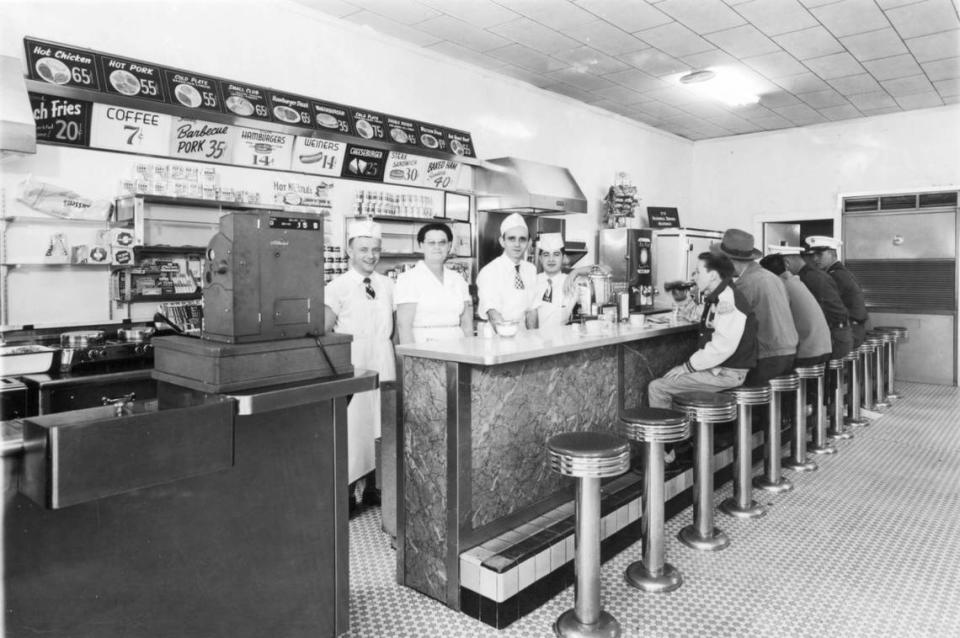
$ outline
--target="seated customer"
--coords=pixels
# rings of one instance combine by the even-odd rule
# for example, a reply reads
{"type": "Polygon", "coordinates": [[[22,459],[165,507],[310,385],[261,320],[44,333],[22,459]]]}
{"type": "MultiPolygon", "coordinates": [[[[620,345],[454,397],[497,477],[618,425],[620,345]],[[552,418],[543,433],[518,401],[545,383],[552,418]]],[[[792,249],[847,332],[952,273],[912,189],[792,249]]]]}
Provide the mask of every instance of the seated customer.
{"type": "Polygon", "coordinates": [[[674,394],[690,391],[717,391],[741,385],[749,371],[757,363],[757,321],[744,298],[732,283],[734,267],[730,259],[723,255],[705,251],[698,256],[698,265],[694,276],[697,286],[705,295],[700,311],[699,349],[684,363],[669,370],[663,378],[652,380],[648,386],[649,407],[670,408],[674,394]]]}

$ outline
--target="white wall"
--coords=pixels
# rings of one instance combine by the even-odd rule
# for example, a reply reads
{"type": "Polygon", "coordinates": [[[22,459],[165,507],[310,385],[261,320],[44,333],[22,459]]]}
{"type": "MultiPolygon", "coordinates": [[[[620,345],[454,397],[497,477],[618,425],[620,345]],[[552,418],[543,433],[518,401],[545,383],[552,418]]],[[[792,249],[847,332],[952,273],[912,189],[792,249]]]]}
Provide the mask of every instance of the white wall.
{"type": "MultiPolygon", "coordinates": [[[[331,19],[288,1],[146,1],[50,2],[42,0],[0,0],[0,53],[24,59],[22,37],[29,36],[70,44],[418,119],[472,132],[479,157],[515,156],[569,167],[589,200],[589,214],[568,218],[568,235],[593,247],[601,199],[619,171],[629,172],[640,191],[641,205],[678,206],[682,216],[691,209],[690,191],[693,143],[506,77],[440,57],[434,53],[331,19]]],[[[112,197],[132,158],[101,158],[110,154],[91,151],[72,152],[46,146],[36,157],[3,161],[6,214],[17,214],[12,201],[16,184],[29,172],[74,183],[83,174],[82,185],[70,185],[90,197],[112,197]],[[101,163],[95,172],[83,165],[90,159],[101,163]]],[[[91,304],[88,294],[70,302],[91,304]]],[[[96,294],[105,295],[106,283],[96,294]]]]}

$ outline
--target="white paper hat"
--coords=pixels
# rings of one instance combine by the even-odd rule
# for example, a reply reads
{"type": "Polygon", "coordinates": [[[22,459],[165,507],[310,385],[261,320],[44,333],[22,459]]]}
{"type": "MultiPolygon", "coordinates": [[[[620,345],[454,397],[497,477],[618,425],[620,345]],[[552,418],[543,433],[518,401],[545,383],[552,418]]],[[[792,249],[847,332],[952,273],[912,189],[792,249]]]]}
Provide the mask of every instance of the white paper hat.
{"type": "Polygon", "coordinates": [[[348,223],[347,236],[348,240],[358,237],[370,237],[376,239],[381,239],[381,228],[379,224],[369,220],[354,220],[348,223]]]}
{"type": "Polygon", "coordinates": [[[803,248],[799,246],[770,245],[768,246],[769,254],[794,255],[799,255],[803,252],[803,248]]]}
{"type": "Polygon", "coordinates": [[[805,239],[806,243],[811,250],[824,249],[831,249],[836,250],[843,244],[840,240],[832,237],[824,236],[810,236],[805,239]]]}
{"type": "Polygon", "coordinates": [[[552,251],[564,249],[564,241],[561,233],[545,233],[540,235],[538,246],[540,250],[547,251],[552,251]]]}
{"type": "Polygon", "coordinates": [[[516,213],[513,213],[506,218],[500,225],[500,233],[502,237],[508,230],[513,228],[520,227],[527,229],[526,222],[522,216],[516,213]]]}

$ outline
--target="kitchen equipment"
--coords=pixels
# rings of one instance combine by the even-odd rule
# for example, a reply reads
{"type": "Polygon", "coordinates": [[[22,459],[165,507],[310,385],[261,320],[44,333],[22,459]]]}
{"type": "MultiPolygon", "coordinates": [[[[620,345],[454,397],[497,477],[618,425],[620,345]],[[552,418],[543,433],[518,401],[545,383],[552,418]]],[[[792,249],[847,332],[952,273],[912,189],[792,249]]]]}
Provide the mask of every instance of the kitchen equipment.
{"type": "Polygon", "coordinates": [[[488,159],[483,167],[476,171],[477,210],[527,214],[587,213],[586,197],[568,169],[561,167],[510,157],[488,159]]]}
{"type": "Polygon", "coordinates": [[[594,302],[600,307],[610,303],[612,292],[612,276],[597,265],[591,268],[588,278],[593,291],[594,302]]]}
{"type": "Polygon", "coordinates": [[[130,343],[145,343],[155,332],[154,328],[148,327],[138,327],[136,328],[122,328],[117,331],[117,337],[118,341],[130,343]]]}
{"type": "Polygon", "coordinates": [[[48,347],[37,345],[23,345],[19,346],[8,346],[0,347],[0,371],[7,376],[16,376],[26,374],[46,372],[51,366],[55,350],[48,347]]]}
{"type": "Polygon", "coordinates": [[[630,310],[651,309],[653,305],[651,231],[647,229],[613,228],[615,229],[601,229],[598,234],[599,252],[599,263],[610,269],[612,290],[617,291],[623,290],[631,293],[630,310]]]}
{"type": "Polygon", "coordinates": [[[60,334],[60,344],[62,348],[85,348],[100,345],[104,343],[104,331],[98,330],[93,330],[89,331],[73,331],[60,334]]]}
{"type": "Polygon", "coordinates": [[[666,283],[672,281],[688,281],[696,268],[698,255],[709,250],[712,243],[721,241],[723,234],[719,231],[689,228],[671,228],[654,231],[652,241],[653,280],[656,290],[663,290],[666,283]]]}
{"type": "Polygon", "coordinates": [[[104,331],[98,330],[64,332],[60,336],[61,352],[60,369],[64,372],[80,373],[81,371],[89,373],[114,371],[146,366],[152,358],[152,346],[147,342],[151,329],[143,328],[126,328],[118,330],[118,338],[122,332],[126,336],[139,335],[139,340],[108,340],[104,338],[104,331]]]}
{"type": "Polygon", "coordinates": [[[28,415],[27,408],[27,389],[25,384],[13,378],[7,377],[0,377],[0,421],[15,419],[23,417],[28,415]]]}
{"type": "MultiPolygon", "coordinates": [[[[31,415],[56,413],[104,405],[104,400],[134,394],[137,400],[148,400],[156,397],[157,383],[153,380],[151,369],[145,368],[121,370],[116,369],[137,365],[136,361],[121,360],[102,362],[98,361],[77,366],[74,370],[23,376],[22,380],[27,389],[27,413],[31,415]]],[[[146,357],[139,365],[146,365],[146,357]]]]}

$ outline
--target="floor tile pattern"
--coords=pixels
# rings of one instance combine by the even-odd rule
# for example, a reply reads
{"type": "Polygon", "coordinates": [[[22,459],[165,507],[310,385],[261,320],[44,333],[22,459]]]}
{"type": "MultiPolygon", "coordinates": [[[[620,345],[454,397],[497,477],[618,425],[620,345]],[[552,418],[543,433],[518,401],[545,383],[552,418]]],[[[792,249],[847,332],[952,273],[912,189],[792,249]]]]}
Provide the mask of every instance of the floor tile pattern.
{"type": "MultiPolygon", "coordinates": [[[[960,627],[960,546],[956,543],[960,512],[960,389],[949,387],[899,383],[903,397],[867,427],[856,430],[854,439],[837,442],[838,454],[818,457],[819,471],[801,474],[787,472],[796,488],[779,496],[755,492],[755,498],[771,507],[766,518],[745,522],[717,514],[716,524],[731,537],[731,548],[717,553],[697,553],[682,546],[674,536],[693,516],[689,507],[667,522],[667,559],[684,574],[685,584],[673,593],[654,595],[640,593],[626,586],[621,575],[628,564],[640,557],[639,543],[631,546],[602,566],[604,605],[621,623],[626,637],[704,636],[713,638],[776,637],[927,637],[956,636],[960,627]]],[[[351,561],[350,637],[406,638],[547,637],[554,619],[573,604],[573,588],[500,632],[395,583],[395,555],[379,525],[379,509],[368,509],[350,523],[351,561]]],[[[715,503],[730,494],[730,484],[719,491],[715,503]]]]}

